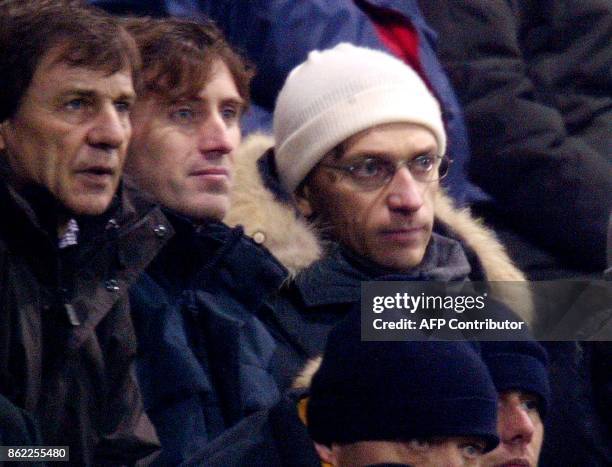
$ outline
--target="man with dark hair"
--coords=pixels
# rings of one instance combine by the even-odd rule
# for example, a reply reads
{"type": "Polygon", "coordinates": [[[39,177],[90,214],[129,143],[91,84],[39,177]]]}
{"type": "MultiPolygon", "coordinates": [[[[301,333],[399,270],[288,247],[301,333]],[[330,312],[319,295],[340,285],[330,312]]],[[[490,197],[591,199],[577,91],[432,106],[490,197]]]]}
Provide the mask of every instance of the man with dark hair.
{"type": "Polygon", "coordinates": [[[143,55],[143,80],[132,116],[134,133],[125,170],[146,192],[161,204],[176,233],[131,292],[131,300],[141,355],[138,362],[138,370],[147,412],[155,425],[163,447],[161,465],[175,465],[188,458],[199,448],[250,413],[273,404],[278,397],[278,390],[269,368],[273,366],[274,341],[258,318],[267,297],[276,290],[286,275],[284,268],[265,250],[243,235],[241,227],[232,229],[221,222],[228,209],[234,170],[234,152],[241,140],[240,117],[249,102],[249,83],[252,73],[240,57],[229,47],[216,27],[209,23],[144,18],[128,20],[127,25],[143,55]]]}
{"type": "Polygon", "coordinates": [[[70,461],[83,465],[131,463],[157,449],[157,441],[152,425],[144,414],[134,372],[136,342],[127,300],[127,290],[165,241],[153,232],[166,229],[164,217],[151,204],[131,197],[126,186],[118,187],[131,132],[129,112],[135,97],[133,83],[140,67],[138,51],[130,35],[112,18],[69,1],[5,2],[0,7],[0,172],[0,277],[0,394],[37,418],[46,445],[69,445],[70,461]]]}

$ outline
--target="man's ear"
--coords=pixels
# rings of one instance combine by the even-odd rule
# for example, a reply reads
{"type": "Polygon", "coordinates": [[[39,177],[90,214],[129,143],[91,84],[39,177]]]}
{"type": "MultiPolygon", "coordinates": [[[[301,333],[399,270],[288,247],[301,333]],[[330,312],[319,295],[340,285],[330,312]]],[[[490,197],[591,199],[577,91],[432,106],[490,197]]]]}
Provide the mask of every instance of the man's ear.
{"type": "Polygon", "coordinates": [[[333,466],[337,465],[336,461],[336,457],[333,451],[330,447],[314,442],[315,448],[319,456],[322,461],[329,464],[333,466]]]}
{"type": "Polygon", "coordinates": [[[310,201],[310,191],[308,185],[304,185],[299,187],[294,194],[294,199],[297,207],[303,216],[307,218],[312,216],[313,212],[312,205],[310,201]]]}

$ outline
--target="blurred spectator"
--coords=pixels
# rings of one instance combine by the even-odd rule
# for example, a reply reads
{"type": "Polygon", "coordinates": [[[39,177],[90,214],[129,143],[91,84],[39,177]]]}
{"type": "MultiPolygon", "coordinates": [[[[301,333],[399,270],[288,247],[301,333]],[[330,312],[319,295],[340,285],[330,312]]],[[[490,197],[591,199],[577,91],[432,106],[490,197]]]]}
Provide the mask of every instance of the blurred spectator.
{"type": "Polygon", "coordinates": [[[439,34],[439,54],[464,107],[472,151],[469,167],[470,178],[493,197],[493,202],[477,208],[501,235],[518,264],[533,278],[553,278],[591,272],[601,273],[607,262],[606,230],[612,207],[612,3],[608,0],[565,0],[539,1],[471,0],[459,2],[450,0],[425,0],[420,3],[428,20],[439,34]]]}
{"type": "MultiPolygon", "coordinates": [[[[439,54],[464,106],[472,148],[469,170],[471,178],[493,196],[495,202],[478,208],[496,228],[512,256],[532,278],[552,278],[590,273],[599,279],[606,263],[606,233],[612,206],[612,3],[607,0],[530,1],[470,0],[464,1],[428,0],[421,2],[424,13],[439,35],[439,54]]],[[[612,464],[612,428],[609,422],[609,403],[610,373],[600,371],[608,367],[609,343],[552,342],[545,344],[550,356],[552,401],[541,458],[542,466],[570,465],[599,466],[612,464]]]]}
{"type": "Polygon", "coordinates": [[[548,414],[545,421],[545,437],[540,458],[540,467],[551,467],[558,466],[560,462],[564,464],[597,467],[612,465],[612,422],[609,409],[612,391],[612,373],[610,369],[611,347],[609,342],[544,342],[549,358],[551,397],[548,414]]]}

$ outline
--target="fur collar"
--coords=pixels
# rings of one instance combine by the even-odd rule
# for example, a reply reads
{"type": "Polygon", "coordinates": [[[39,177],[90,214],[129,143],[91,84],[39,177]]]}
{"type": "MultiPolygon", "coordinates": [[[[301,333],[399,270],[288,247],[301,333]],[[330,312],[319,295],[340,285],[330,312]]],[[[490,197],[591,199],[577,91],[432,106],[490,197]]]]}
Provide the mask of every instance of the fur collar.
{"type": "MultiPolygon", "coordinates": [[[[232,198],[232,208],[224,220],[229,226],[242,225],[246,234],[269,249],[272,253],[290,272],[294,276],[322,256],[323,249],[314,227],[298,215],[293,206],[277,200],[273,193],[264,187],[257,166],[257,159],[274,144],[270,136],[256,134],[248,137],[238,150],[235,156],[237,162],[234,188],[232,198]]],[[[491,230],[485,227],[482,221],[473,217],[468,209],[457,209],[450,198],[440,190],[435,201],[436,220],[448,226],[458,238],[474,251],[483,267],[487,279],[500,300],[507,304],[528,323],[533,324],[533,304],[524,274],[515,267],[502,245],[491,230]]]]}

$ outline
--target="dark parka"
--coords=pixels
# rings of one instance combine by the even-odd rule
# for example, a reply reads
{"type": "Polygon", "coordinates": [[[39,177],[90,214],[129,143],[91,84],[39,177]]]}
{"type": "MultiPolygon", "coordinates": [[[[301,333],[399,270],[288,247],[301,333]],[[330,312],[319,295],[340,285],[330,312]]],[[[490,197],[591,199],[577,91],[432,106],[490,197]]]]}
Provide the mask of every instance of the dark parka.
{"type": "MultiPolygon", "coordinates": [[[[579,269],[601,272],[606,266],[606,234],[612,203],[612,2],[605,0],[422,0],[420,4],[428,21],[439,33],[439,55],[464,107],[472,151],[468,172],[471,178],[495,199],[495,221],[519,230],[522,235],[579,269]]],[[[520,260],[529,265],[532,258],[524,257],[520,260]]]]}
{"type": "Polygon", "coordinates": [[[71,462],[76,465],[128,464],[155,451],[159,446],[153,429],[143,410],[135,375],[136,341],[128,306],[127,291],[166,240],[160,233],[171,233],[159,209],[135,197],[125,187],[105,215],[89,218],[77,218],[80,229],[78,245],[59,250],[57,244],[56,232],[58,205],[48,193],[35,189],[23,197],[10,190],[3,177],[0,184],[0,324],[0,393],[13,403],[37,417],[45,445],[69,445],[71,462]]]}
{"type": "Polygon", "coordinates": [[[131,291],[131,301],[139,345],[138,373],[146,409],[157,430],[162,446],[160,465],[175,465],[188,458],[199,448],[251,413],[272,406],[278,399],[279,393],[270,368],[275,367],[276,344],[256,315],[267,307],[266,299],[277,290],[288,273],[267,251],[245,236],[239,227],[232,229],[221,223],[212,223],[202,226],[194,225],[187,219],[168,213],[176,234],[131,291]]]}

